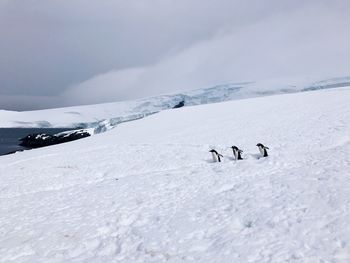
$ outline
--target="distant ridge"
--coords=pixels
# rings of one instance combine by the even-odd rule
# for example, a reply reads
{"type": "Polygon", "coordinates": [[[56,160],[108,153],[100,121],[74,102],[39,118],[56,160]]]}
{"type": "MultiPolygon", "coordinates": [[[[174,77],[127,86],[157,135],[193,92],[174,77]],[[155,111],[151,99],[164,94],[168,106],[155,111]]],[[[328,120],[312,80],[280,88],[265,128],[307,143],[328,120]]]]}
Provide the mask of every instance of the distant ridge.
{"type": "Polygon", "coordinates": [[[221,102],[226,101],[281,94],[310,91],[350,86],[350,77],[339,77],[317,81],[302,81],[273,80],[254,82],[243,82],[222,84],[211,87],[167,95],[161,95],[142,99],[110,103],[69,107],[53,109],[21,112],[8,111],[0,110],[0,127],[33,127],[44,128],[53,127],[92,128],[97,133],[103,132],[112,128],[122,122],[136,120],[161,111],[176,108],[180,103],[182,107],[221,102]]]}

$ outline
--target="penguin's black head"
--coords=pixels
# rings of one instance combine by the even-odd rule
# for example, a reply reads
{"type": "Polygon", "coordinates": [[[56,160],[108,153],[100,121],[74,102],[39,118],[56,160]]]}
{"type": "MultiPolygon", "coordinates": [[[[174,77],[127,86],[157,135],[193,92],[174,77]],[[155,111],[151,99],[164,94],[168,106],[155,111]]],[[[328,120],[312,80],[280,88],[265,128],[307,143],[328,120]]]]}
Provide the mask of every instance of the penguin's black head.
{"type": "Polygon", "coordinates": [[[213,149],[208,152],[214,153],[217,153],[216,150],[213,149]]]}
{"type": "Polygon", "coordinates": [[[255,146],[260,147],[264,147],[264,145],[260,143],[259,143],[255,146]]]}
{"type": "Polygon", "coordinates": [[[234,150],[238,150],[238,147],[234,146],[230,147],[234,150]]]}

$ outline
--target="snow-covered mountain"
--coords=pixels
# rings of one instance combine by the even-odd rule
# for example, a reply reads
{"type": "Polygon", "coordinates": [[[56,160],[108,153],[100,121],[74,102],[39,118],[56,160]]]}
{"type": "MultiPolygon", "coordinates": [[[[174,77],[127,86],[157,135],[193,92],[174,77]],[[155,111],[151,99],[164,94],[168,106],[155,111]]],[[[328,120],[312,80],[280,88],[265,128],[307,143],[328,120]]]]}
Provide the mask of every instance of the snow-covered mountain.
{"type": "MultiPolygon", "coordinates": [[[[164,111],[139,120],[122,124],[108,132],[70,143],[0,157],[0,262],[7,262],[242,262],[350,262],[350,182],[349,178],[350,164],[350,87],[254,98],[164,111]],[[212,147],[224,155],[223,162],[213,164],[209,151],[212,147]],[[256,143],[262,143],[270,147],[268,158],[260,158],[256,143]],[[231,148],[235,144],[244,151],[242,161],[234,161],[231,148]]],[[[141,104],[135,102],[133,109],[141,104]]]]}
{"type": "Polygon", "coordinates": [[[350,84],[350,77],[346,78],[335,78],[316,82],[304,79],[299,81],[277,80],[258,82],[235,83],[220,85],[214,87],[201,89],[177,94],[160,96],[130,101],[71,107],[36,111],[18,112],[0,110],[0,127],[66,127],[93,128],[96,134],[109,129],[120,123],[141,118],[158,112],[164,110],[170,109],[184,101],[184,106],[189,106],[255,97],[277,94],[289,93],[329,88],[333,88],[346,86],[350,84]]]}

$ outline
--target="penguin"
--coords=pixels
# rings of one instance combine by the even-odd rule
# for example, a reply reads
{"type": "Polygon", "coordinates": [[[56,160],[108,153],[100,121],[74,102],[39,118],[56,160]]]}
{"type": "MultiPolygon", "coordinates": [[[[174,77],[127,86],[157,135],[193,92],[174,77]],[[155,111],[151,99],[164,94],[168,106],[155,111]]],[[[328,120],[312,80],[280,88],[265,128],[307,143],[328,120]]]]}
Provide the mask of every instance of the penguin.
{"type": "Polygon", "coordinates": [[[260,152],[262,156],[262,157],[266,157],[268,156],[267,149],[269,149],[269,148],[260,143],[259,142],[256,146],[258,147],[260,152]]]}
{"type": "Polygon", "coordinates": [[[243,160],[242,156],[241,158],[241,153],[244,152],[237,147],[235,146],[230,147],[232,148],[234,157],[235,157],[235,160],[243,160]]]}
{"type": "Polygon", "coordinates": [[[221,158],[219,158],[224,156],[220,154],[215,150],[213,148],[212,150],[208,151],[212,153],[213,162],[221,162],[221,158]]]}

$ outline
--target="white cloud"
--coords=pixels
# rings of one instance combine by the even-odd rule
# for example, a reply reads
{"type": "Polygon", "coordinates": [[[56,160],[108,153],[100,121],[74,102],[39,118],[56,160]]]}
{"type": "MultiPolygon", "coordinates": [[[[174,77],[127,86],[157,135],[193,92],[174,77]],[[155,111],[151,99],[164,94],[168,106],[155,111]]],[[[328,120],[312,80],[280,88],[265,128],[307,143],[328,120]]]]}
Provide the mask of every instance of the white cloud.
{"type": "Polygon", "coordinates": [[[218,34],[211,38],[194,44],[182,51],[166,57],[153,65],[114,71],[99,75],[78,85],[72,87],[65,92],[64,96],[68,104],[92,103],[134,98],[183,90],[193,89],[228,82],[251,81],[278,78],[296,79],[304,77],[325,78],[345,75],[349,75],[350,61],[350,38],[348,32],[350,21],[345,4],[341,10],[335,1],[332,5],[317,3],[313,3],[302,8],[285,13],[280,13],[255,23],[241,26],[238,31],[235,27],[229,32],[218,34]]]}
{"type": "Polygon", "coordinates": [[[0,0],[0,96],[18,97],[12,104],[6,103],[6,108],[19,109],[28,109],[119,100],[208,86],[230,81],[253,80],[280,77],[296,77],[304,74],[324,77],[348,74],[349,62],[349,15],[349,2],[345,0],[308,0],[304,1],[284,0],[139,0],[105,0],[97,1],[75,0],[53,0],[49,1],[27,0],[0,0]],[[26,103],[19,103],[24,96],[28,99],[26,103]]]}

